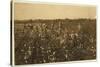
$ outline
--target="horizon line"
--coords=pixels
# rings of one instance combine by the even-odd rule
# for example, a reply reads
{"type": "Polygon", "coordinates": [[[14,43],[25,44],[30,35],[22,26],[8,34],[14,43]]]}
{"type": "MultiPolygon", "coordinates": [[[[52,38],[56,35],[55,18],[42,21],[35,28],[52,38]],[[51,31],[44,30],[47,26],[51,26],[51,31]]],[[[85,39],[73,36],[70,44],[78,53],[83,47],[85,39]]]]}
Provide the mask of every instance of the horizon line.
{"type": "Polygon", "coordinates": [[[51,18],[41,18],[43,19],[39,18],[37,19],[13,19],[16,20],[66,20],[64,19],[72,20],[85,19],[97,19],[95,18],[53,18],[55,19],[51,18]]]}

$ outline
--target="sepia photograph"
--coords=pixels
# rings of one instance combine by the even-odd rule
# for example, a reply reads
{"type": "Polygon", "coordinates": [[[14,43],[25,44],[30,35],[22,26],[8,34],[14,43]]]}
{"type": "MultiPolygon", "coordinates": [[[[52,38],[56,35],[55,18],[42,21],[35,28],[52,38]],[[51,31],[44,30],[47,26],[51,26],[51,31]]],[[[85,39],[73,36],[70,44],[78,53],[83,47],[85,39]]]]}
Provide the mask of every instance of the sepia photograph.
{"type": "Polygon", "coordinates": [[[87,5],[69,4],[62,4],[46,3],[22,2],[13,2],[12,11],[13,9],[12,13],[13,15],[11,20],[12,26],[12,50],[12,57],[11,55],[12,60],[11,62],[15,64],[13,65],[19,65],[36,64],[52,63],[63,62],[82,61],[87,60],[96,60],[96,18],[96,6],[94,5],[87,5]]]}

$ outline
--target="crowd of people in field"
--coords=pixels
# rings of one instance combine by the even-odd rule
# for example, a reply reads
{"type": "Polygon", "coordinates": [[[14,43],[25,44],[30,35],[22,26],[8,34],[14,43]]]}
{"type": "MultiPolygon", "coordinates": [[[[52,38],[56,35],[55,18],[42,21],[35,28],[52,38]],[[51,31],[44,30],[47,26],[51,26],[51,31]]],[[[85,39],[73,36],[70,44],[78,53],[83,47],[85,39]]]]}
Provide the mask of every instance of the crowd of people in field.
{"type": "Polygon", "coordinates": [[[82,60],[95,59],[96,57],[96,41],[95,34],[91,33],[92,34],[88,34],[88,31],[87,33],[83,31],[81,27],[82,27],[81,23],[79,23],[75,25],[71,26],[74,27],[74,28],[69,27],[64,24],[66,22],[59,22],[57,23],[53,22],[49,23],[45,22],[39,22],[37,23],[26,23],[24,24],[23,22],[23,29],[20,29],[22,30],[16,28],[16,24],[15,27],[15,63],[18,64],[32,64],[45,63],[58,62],[71,61],[78,60],[82,60]]]}

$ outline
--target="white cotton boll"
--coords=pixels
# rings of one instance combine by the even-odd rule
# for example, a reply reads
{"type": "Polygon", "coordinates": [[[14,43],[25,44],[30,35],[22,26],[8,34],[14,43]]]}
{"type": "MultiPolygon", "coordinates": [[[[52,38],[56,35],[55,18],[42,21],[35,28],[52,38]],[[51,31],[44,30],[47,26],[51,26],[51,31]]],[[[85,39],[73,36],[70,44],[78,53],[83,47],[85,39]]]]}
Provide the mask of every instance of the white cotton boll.
{"type": "Polygon", "coordinates": [[[23,48],[22,50],[21,48],[21,52],[24,52],[23,48]]]}
{"type": "Polygon", "coordinates": [[[27,63],[27,60],[25,60],[25,63],[27,63]]]}
{"type": "Polygon", "coordinates": [[[63,44],[65,40],[63,38],[60,42],[60,44],[63,44]]]}
{"type": "Polygon", "coordinates": [[[26,47],[26,44],[24,44],[24,47],[26,47]]]}
{"type": "Polygon", "coordinates": [[[25,61],[27,58],[26,54],[24,57],[25,61]]]}
{"type": "Polygon", "coordinates": [[[32,53],[32,51],[29,50],[28,53],[30,56],[32,53]]]}
{"type": "Polygon", "coordinates": [[[66,53],[65,57],[68,58],[68,55],[66,53]]]}
{"type": "Polygon", "coordinates": [[[43,60],[44,64],[46,61],[47,60],[43,60]]]}
{"type": "Polygon", "coordinates": [[[53,61],[56,59],[53,57],[52,60],[53,61]]]}
{"type": "Polygon", "coordinates": [[[56,52],[53,52],[53,56],[55,53],[56,52]]]}
{"type": "Polygon", "coordinates": [[[41,47],[39,47],[43,50],[45,48],[41,47]]]}
{"type": "Polygon", "coordinates": [[[31,48],[36,48],[34,46],[31,48]]]}

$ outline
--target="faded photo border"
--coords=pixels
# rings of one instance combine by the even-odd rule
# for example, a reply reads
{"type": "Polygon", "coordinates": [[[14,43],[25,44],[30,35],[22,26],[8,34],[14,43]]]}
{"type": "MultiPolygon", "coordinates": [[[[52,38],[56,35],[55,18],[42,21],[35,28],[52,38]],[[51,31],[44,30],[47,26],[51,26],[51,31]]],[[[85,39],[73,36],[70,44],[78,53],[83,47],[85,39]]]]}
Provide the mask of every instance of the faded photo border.
{"type": "MultiPolygon", "coordinates": [[[[14,15],[14,3],[31,3],[31,4],[50,4],[50,5],[73,5],[73,6],[76,5],[76,6],[93,6],[93,7],[96,7],[96,11],[97,11],[97,6],[96,5],[67,4],[67,3],[64,4],[64,3],[49,3],[49,2],[32,2],[32,1],[24,1],[24,0],[22,0],[21,1],[19,0],[17,1],[17,0],[13,0],[11,1],[11,47],[12,49],[11,49],[11,64],[12,66],[22,66],[23,67],[23,66],[30,66],[30,65],[43,65],[43,64],[59,64],[62,63],[62,64],[66,64],[66,63],[80,63],[80,62],[91,62],[91,61],[94,62],[97,61],[97,48],[96,48],[96,59],[95,60],[65,61],[64,62],[56,62],[56,63],[43,63],[43,64],[25,64],[25,65],[15,65],[14,18],[15,18],[15,15],[14,15]]],[[[96,31],[96,47],[97,47],[97,31],[96,31]]],[[[97,28],[97,22],[96,22],[96,28],[97,28]]],[[[96,20],[97,20],[97,15],[96,15],[96,20]]],[[[96,13],[97,13],[97,12],[96,13]]],[[[97,30],[97,29],[96,29],[97,30]]]]}

